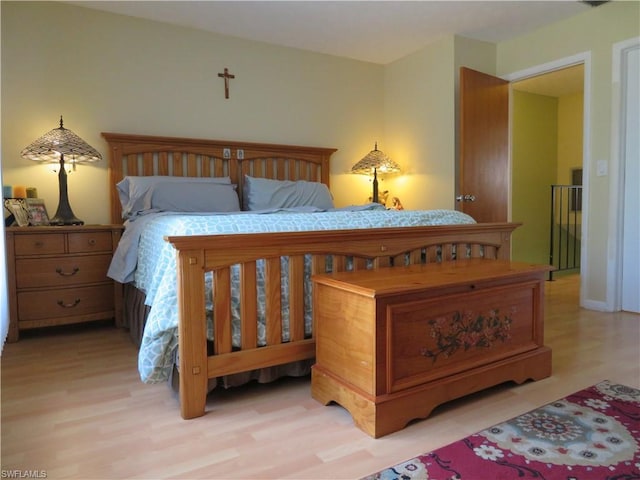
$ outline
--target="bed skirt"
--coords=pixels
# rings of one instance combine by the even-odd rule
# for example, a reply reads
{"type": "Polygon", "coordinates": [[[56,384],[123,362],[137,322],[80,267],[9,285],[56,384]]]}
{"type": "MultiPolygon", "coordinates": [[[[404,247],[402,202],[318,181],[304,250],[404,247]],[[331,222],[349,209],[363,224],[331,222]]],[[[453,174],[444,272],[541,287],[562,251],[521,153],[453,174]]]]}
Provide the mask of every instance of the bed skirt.
{"type": "Polygon", "coordinates": [[[131,282],[123,285],[123,304],[122,327],[128,329],[132,342],[139,348],[141,344],[145,321],[151,308],[145,304],[145,294],[137,288],[131,282]]]}

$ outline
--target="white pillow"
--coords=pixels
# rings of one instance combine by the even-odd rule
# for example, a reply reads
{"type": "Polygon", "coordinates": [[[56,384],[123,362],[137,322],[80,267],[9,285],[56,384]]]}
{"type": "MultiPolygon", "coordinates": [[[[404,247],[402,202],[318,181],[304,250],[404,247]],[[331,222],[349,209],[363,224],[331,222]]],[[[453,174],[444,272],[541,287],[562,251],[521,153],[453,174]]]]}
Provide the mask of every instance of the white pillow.
{"type": "Polygon", "coordinates": [[[264,210],[278,208],[288,208],[304,206],[312,206],[324,210],[334,208],[333,199],[327,186],[320,182],[277,180],[258,178],[245,175],[244,179],[243,196],[245,210],[264,210]]]}
{"type": "Polygon", "coordinates": [[[173,183],[182,184],[186,183],[231,184],[231,177],[183,177],[161,176],[127,176],[116,185],[122,208],[122,216],[125,220],[137,212],[145,210],[145,202],[149,203],[149,200],[144,200],[153,186],[159,183],[173,183]]]}

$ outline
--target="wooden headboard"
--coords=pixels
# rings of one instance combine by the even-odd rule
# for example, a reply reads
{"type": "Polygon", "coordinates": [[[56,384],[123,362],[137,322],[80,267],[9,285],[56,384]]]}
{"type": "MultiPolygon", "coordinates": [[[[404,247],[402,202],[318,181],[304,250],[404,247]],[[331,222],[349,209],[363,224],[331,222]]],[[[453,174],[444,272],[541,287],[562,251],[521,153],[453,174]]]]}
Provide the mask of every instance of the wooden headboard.
{"type": "Polygon", "coordinates": [[[302,180],[323,182],[329,187],[330,157],[337,149],[286,145],[155,136],[136,135],[102,132],[109,146],[109,170],[111,217],[111,223],[122,223],[122,215],[119,197],[115,186],[126,176],[144,176],[157,175],[203,177],[229,176],[232,183],[237,184],[241,204],[243,198],[242,191],[244,174],[256,177],[283,180],[302,180]]]}

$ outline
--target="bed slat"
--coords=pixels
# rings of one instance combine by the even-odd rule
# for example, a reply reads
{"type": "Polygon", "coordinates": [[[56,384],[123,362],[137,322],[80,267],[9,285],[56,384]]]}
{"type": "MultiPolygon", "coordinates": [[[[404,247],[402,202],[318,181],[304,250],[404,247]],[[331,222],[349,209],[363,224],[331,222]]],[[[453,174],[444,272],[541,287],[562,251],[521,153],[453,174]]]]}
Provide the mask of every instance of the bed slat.
{"type": "Polygon", "coordinates": [[[189,153],[186,155],[187,167],[187,176],[195,177],[198,176],[198,163],[199,155],[198,157],[193,153],[189,153]]]}
{"type": "Polygon", "coordinates": [[[299,255],[289,256],[289,341],[298,341],[304,339],[304,256],[299,255]]]}
{"type": "Polygon", "coordinates": [[[311,274],[318,274],[326,272],[327,256],[325,255],[313,255],[312,261],[311,274]]]}
{"type": "MultiPolygon", "coordinates": [[[[161,152],[158,154],[157,175],[165,175],[163,176],[169,175],[169,167],[168,152],[161,152]]],[[[151,175],[152,173],[146,174],[151,175]]]]}
{"type": "Polygon", "coordinates": [[[175,152],[171,152],[172,160],[173,172],[173,176],[184,176],[183,173],[183,165],[182,156],[181,152],[177,152],[173,151],[175,152]]]}
{"type": "Polygon", "coordinates": [[[345,271],[346,269],[346,262],[347,264],[346,257],[343,255],[333,255],[332,261],[333,269],[334,272],[338,272],[345,271]]]}
{"type": "Polygon", "coordinates": [[[231,300],[230,293],[231,289],[230,268],[226,267],[215,271],[214,274],[214,329],[214,354],[221,354],[231,352],[232,348],[231,317],[231,300]]]}
{"type": "Polygon", "coordinates": [[[281,303],[281,263],[279,257],[265,259],[265,297],[266,337],[266,345],[275,345],[282,342],[282,326],[281,303]]]}
{"type": "Polygon", "coordinates": [[[367,263],[365,258],[361,257],[358,257],[353,259],[353,270],[363,270],[367,268],[367,263]]]}
{"type": "Polygon", "coordinates": [[[258,320],[257,309],[257,294],[256,265],[254,262],[242,263],[240,274],[242,290],[241,291],[241,339],[242,349],[256,348],[258,344],[257,324],[258,320]]]}
{"type": "Polygon", "coordinates": [[[128,155],[126,161],[126,171],[129,172],[133,171],[137,172],[138,170],[138,166],[137,155],[128,155]]]}

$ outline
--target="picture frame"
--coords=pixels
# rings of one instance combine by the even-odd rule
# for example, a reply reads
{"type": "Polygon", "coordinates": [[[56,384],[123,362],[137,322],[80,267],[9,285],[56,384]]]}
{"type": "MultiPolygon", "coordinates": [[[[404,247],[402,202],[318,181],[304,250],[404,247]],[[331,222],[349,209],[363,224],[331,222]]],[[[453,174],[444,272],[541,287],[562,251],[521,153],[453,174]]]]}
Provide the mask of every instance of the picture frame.
{"type": "Polygon", "coordinates": [[[43,199],[33,198],[26,198],[26,205],[29,217],[28,221],[30,226],[45,226],[50,224],[49,217],[46,208],[45,203],[43,199]]]}
{"type": "Polygon", "coordinates": [[[21,198],[8,198],[4,200],[4,206],[10,213],[13,218],[13,222],[19,226],[29,226],[29,213],[27,209],[25,199],[21,198]]]}

